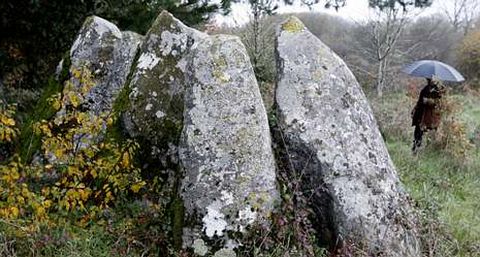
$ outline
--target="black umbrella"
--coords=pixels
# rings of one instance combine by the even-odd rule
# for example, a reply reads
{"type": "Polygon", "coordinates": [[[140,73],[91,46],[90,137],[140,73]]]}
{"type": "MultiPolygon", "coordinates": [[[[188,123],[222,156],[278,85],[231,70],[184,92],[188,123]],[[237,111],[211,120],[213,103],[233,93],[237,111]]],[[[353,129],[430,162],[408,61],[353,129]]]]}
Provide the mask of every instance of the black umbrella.
{"type": "Polygon", "coordinates": [[[412,76],[419,77],[430,78],[434,78],[445,81],[457,82],[461,82],[465,81],[464,77],[454,68],[444,63],[438,61],[430,60],[422,60],[413,63],[404,67],[402,71],[412,76]]]}

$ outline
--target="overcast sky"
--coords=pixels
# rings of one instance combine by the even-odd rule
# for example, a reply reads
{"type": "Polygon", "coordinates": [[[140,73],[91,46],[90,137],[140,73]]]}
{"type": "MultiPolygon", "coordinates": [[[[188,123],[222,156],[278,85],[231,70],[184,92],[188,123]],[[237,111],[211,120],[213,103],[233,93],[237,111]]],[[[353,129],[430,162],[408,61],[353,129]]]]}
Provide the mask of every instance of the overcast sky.
{"type": "MultiPolygon", "coordinates": [[[[339,9],[338,12],[333,9],[325,9],[322,3],[315,5],[312,11],[317,12],[322,12],[343,17],[344,18],[350,20],[360,21],[369,15],[368,0],[347,0],[347,5],[344,7],[339,9]]],[[[218,16],[216,18],[217,23],[222,24],[226,24],[231,26],[240,25],[247,23],[249,19],[249,7],[244,4],[232,4],[232,13],[226,17],[218,16]]],[[[423,10],[421,14],[422,16],[441,11],[441,7],[449,0],[434,0],[432,6],[423,10]]],[[[278,13],[305,12],[310,12],[309,8],[305,6],[294,5],[292,6],[284,6],[279,8],[278,13]]]]}

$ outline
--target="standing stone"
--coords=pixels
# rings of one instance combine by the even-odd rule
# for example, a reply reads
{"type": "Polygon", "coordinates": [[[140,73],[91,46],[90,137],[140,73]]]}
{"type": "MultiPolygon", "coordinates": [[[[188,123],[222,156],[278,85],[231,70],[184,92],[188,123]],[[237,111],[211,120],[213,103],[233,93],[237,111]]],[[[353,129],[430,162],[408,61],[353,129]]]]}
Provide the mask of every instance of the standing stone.
{"type": "MultiPolygon", "coordinates": [[[[86,19],[77,36],[70,50],[70,54],[68,60],[62,60],[57,68],[57,79],[64,68],[68,68],[71,74],[82,72],[86,69],[89,71],[91,80],[87,82],[93,85],[88,92],[83,92],[83,87],[85,83],[77,77],[73,75],[68,78],[74,89],[82,95],[81,104],[78,109],[87,112],[92,120],[99,118],[106,119],[106,116],[112,112],[114,103],[121,90],[124,88],[128,75],[136,54],[143,37],[133,32],[122,32],[112,23],[96,16],[91,16],[86,19]]],[[[75,148],[82,149],[90,147],[92,143],[102,140],[107,124],[106,120],[102,120],[101,130],[92,134],[88,133],[78,134],[74,135],[74,139],[75,148]]],[[[62,108],[57,113],[54,121],[56,124],[66,117],[67,107],[64,102],[62,108]]],[[[49,162],[57,162],[58,160],[54,153],[46,153],[49,162]]]]}
{"type": "Polygon", "coordinates": [[[276,188],[275,164],[271,146],[271,141],[266,113],[252,67],[244,46],[237,37],[218,35],[202,40],[194,51],[188,67],[188,78],[185,99],[184,126],[180,143],[180,159],[184,172],[184,179],[182,183],[182,194],[186,214],[184,234],[184,245],[194,248],[194,252],[201,256],[207,254],[207,249],[216,248],[215,256],[235,256],[233,249],[237,243],[231,234],[246,232],[247,226],[257,222],[261,224],[266,222],[273,208],[278,195],[276,188]]]}
{"type": "Polygon", "coordinates": [[[170,143],[176,143],[182,130],[183,116],[185,83],[184,79],[188,53],[196,46],[199,39],[207,36],[207,35],[186,26],[164,10],[157,18],[147,34],[144,42],[129,86],[131,90],[130,97],[130,106],[127,116],[126,114],[129,133],[133,136],[140,136],[145,138],[153,145],[163,149],[170,143]]]}
{"type": "Polygon", "coordinates": [[[304,176],[303,186],[307,193],[312,191],[312,208],[315,212],[314,223],[320,234],[333,234],[329,241],[333,246],[337,240],[346,243],[353,242],[357,245],[361,245],[370,253],[380,253],[384,256],[420,256],[416,232],[408,226],[414,221],[411,217],[412,212],[382,138],[367,100],[354,76],[343,61],[334,52],[308,31],[297,18],[293,17],[280,26],[277,37],[277,55],[278,79],[276,93],[276,99],[279,128],[283,133],[286,144],[295,172],[303,172],[304,176]]]}
{"type": "Polygon", "coordinates": [[[129,106],[123,118],[124,124],[129,134],[142,143],[142,156],[145,160],[144,170],[151,174],[162,178],[158,192],[159,204],[167,210],[168,219],[164,220],[161,227],[171,235],[171,240],[175,248],[182,248],[183,204],[179,195],[179,191],[182,175],[178,159],[178,144],[183,126],[184,94],[186,85],[185,78],[186,68],[191,50],[197,46],[200,39],[209,36],[185,25],[166,11],[162,11],[150,28],[142,45],[134,68],[129,86],[129,106]]]}
{"type": "Polygon", "coordinates": [[[97,114],[111,111],[113,103],[119,93],[123,88],[136,54],[143,37],[133,32],[122,32],[113,24],[101,18],[95,16],[91,16],[86,19],[70,51],[71,70],[86,67],[91,71],[94,77],[95,86],[90,91],[86,97],[84,106],[93,112],[97,114]]]}

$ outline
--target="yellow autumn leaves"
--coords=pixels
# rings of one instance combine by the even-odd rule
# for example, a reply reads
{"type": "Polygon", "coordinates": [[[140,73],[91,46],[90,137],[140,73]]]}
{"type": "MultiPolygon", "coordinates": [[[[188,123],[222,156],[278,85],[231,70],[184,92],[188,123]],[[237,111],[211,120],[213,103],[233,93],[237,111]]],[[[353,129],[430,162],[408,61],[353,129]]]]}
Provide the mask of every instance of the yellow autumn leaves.
{"type": "Polygon", "coordinates": [[[16,123],[13,117],[15,112],[15,106],[13,105],[8,106],[4,107],[0,104],[0,143],[4,142],[8,142],[8,143],[12,142],[17,135],[19,130],[15,127],[16,123]]]}
{"type": "MultiPolygon", "coordinates": [[[[95,85],[91,74],[87,69],[71,70],[72,79],[66,82],[61,93],[53,95],[48,101],[57,112],[54,118],[48,121],[44,120],[34,125],[34,133],[42,137],[41,150],[37,155],[37,161],[31,164],[23,165],[19,157],[15,156],[5,164],[0,164],[0,218],[6,218],[13,219],[21,217],[32,217],[36,219],[43,219],[48,218],[50,213],[66,213],[73,212],[81,214],[82,220],[94,219],[103,209],[108,208],[118,199],[127,195],[140,193],[146,184],[142,179],[139,168],[135,167],[134,162],[135,154],[138,148],[138,144],[132,140],[124,140],[120,143],[106,135],[107,128],[115,124],[115,118],[112,113],[103,113],[99,114],[82,107],[87,95],[95,85]]],[[[13,116],[15,111],[9,110],[0,110],[0,141],[11,142],[18,133],[13,116]]]]}

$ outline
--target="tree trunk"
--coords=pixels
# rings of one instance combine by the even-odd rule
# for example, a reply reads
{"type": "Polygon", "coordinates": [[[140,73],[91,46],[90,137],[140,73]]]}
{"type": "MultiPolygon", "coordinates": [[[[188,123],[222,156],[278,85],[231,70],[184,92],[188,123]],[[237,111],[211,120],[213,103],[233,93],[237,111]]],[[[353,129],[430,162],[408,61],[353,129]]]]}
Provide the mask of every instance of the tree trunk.
{"type": "Polygon", "coordinates": [[[386,67],[387,67],[386,63],[386,59],[382,59],[384,60],[380,60],[379,63],[377,73],[377,79],[376,88],[378,98],[383,96],[383,92],[385,85],[386,67]]]}

